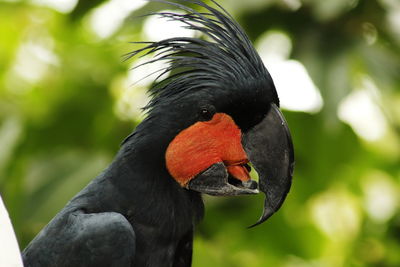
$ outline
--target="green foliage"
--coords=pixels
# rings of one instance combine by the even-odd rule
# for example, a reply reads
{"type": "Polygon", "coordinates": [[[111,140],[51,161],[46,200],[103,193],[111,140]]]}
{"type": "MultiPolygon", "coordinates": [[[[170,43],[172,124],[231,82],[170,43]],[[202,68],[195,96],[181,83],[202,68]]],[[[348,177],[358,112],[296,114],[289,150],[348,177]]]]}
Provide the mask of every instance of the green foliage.
{"type": "MultiPolygon", "coordinates": [[[[387,0],[332,1],[300,0],[287,1],[261,0],[243,1],[225,0],[220,3],[236,17],[254,41],[272,30],[286,36],[293,45],[288,58],[302,63],[321,93],[324,103],[321,111],[308,113],[285,110],[285,115],[292,131],[296,155],[296,165],[292,189],[281,210],[263,225],[250,229],[245,228],[255,222],[260,213],[263,200],[262,196],[231,198],[226,199],[206,197],[206,217],[197,230],[193,266],[400,266],[400,75],[400,36],[398,20],[400,9],[399,2],[387,0]],[[385,130],[378,138],[366,139],[353,123],[349,125],[338,118],[338,110],[349,94],[365,90],[382,116],[385,130]]],[[[136,16],[147,12],[166,8],[160,3],[147,4],[132,12],[114,32],[101,36],[92,29],[94,13],[106,2],[81,0],[72,11],[63,13],[52,8],[38,5],[39,1],[0,1],[0,192],[9,211],[22,249],[69,199],[105,168],[119,148],[119,143],[128,135],[141,119],[134,107],[144,105],[144,84],[132,82],[142,79],[139,72],[129,70],[136,59],[124,63],[121,56],[135,48],[129,41],[146,40],[145,18],[136,16]]],[[[360,108],[359,121],[363,120],[364,111],[360,108]]],[[[116,19],[103,15],[105,21],[116,19]]],[[[289,71],[285,76],[290,80],[292,75],[289,71]]]]}

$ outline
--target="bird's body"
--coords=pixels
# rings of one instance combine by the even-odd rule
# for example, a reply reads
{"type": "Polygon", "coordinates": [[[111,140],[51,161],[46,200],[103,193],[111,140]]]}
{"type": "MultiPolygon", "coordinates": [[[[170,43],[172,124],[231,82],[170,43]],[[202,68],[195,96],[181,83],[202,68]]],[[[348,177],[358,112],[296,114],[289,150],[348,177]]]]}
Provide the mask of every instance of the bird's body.
{"type": "Polygon", "coordinates": [[[142,136],[141,131],[129,138],[122,147],[112,164],[69,202],[66,206],[30,244],[25,250],[24,259],[36,259],[32,261],[25,261],[25,267],[54,266],[150,266],[190,266],[192,251],[192,243],[194,224],[200,220],[203,214],[203,204],[200,193],[184,189],[171,179],[165,169],[154,168],[156,157],[154,151],[147,151],[148,147],[140,150],[140,143],[151,142],[142,137],[140,142],[136,142],[137,136],[142,136]],[[46,250],[50,247],[61,249],[46,250]],[[150,167],[142,163],[149,162],[150,167]]]}
{"type": "Polygon", "coordinates": [[[257,224],[262,223],[280,208],[290,188],[294,161],[289,129],[279,109],[279,100],[271,77],[244,32],[228,13],[214,2],[218,9],[209,6],[199,0],[181,0],[177,2],[155,0],[186,10],[187,14],[161,12],[156,14],[185,23],[187,28],[200,32],[209,37],[210,41],[198,38],[179,37],[147,43],[145,47],[128,54],[128,58],[142,52],[146,54],[155,53],[155,59],[149,62],[168,61],[169,67],[161,72],[173,71],[171,75],[158,83],[150,90],[152,98],[147,107],[147,117],[123,143],[119,152],[109,167],[71,200],[61,212],[45,227],[23,252],[25,267],[70,266],[166,267],[191,267],[194,226],[202,219],[204,211],[201,193],[221,196],[266,193],[266,199],[263,213],[257,224]],[[249,161],[259,175],[259,188],[249,175],[249,161]],[[185,3],[195,4],[207,10],[201,13],[189,7],[185,3]]]}

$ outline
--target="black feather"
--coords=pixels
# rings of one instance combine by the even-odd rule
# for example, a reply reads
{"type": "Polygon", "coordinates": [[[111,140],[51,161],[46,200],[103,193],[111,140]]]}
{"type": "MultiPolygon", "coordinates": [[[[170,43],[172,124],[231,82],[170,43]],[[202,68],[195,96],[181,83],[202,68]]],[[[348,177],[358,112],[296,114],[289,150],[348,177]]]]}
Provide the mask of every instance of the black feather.
{"type": "Polygon", "coordinates": [[[126,54],[126,60],[139,54],[145,55],[154,54],[154,58],[142,64],[149,64],[159,61],[168,62],[168,67],[162,69],[150,91],[152,99],[144,109],[150,112],[159,105],[170,104],[186,95],[205,88],[215,90],[239,90],[248,87],[268,89],[269,100],[279,106],[279,101],[271,78],[261,59],[257,53],[247,35],[234,19],[216,2],[212,0],[216,8],[210,6],[199,0],[183,0],[179,1],[149,0],[150,1],[159,2],[174,6],[185,11],[185,14],[180,14],[168,12],[158,12],[150,14],[176,21],[182,22],[186,28],[202,34],[202,38],[176,37],[154,42],[143,42],[146,46],[126,54]],[[194,4],[206,9],[206,12],[199,12],[185,5],[186,3],[194,4]],[[174,74],[159,81],[160,76],[169,72],[174,74]]]}

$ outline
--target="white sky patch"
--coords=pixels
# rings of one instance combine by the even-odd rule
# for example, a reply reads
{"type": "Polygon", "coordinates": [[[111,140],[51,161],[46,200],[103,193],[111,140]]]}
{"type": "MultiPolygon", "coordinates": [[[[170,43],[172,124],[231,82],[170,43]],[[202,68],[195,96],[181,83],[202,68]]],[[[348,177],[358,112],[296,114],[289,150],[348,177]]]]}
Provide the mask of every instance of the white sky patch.
{"type": "Polygon", "coordinates": [[[376,93],[378,90],[371,80],[363,77],[362,82],[362,87],[354,91],[342,100],[338,108],[338,117],[351,126],[357,135],[368,141],[375,141],[384,137],[388,129],[387,122],[382,112],[373,99],[377,97],[376,93]]]}
{"type": "Polygon", "coordinates": [[[3,203],[1,196],[0,197],[0,241],[1,239],[0,246],[0,266],[17,267],[23,267],[22,261],[18,244],[15,235],[8,213],[3,203]]]}
{"type": "Polygon", "coordinates": [[[31,83],[35,83],[41,80],[48,70],[50,65],[59,65],[59,59],[56,54],[52,50],[52,42],[45,42],[41,43],[32,41],[28,41],[21,44],[17,52],[16,58],[13,66],[12,71],[18,76],[24,80],[31,83]]]}
{"type": "Polygon", "coordinates": [[[283,0],[283,2],[287,7],[293,11],[298,10],[302,5],[301,1],[299,0],[283,0]]]}
{"type": "Polygon", "coordinates": [[[117,31],[122,24],[125,19],[129,14],[135,10],[140,8],[147,3],[145,0],[109,0],[92,11],[89,17],[89,23],[90,27],[95,34],[101,38],[106,38],[110,36],[117,31]]]}
{"type": "Polygon", "coordinates": [[[396,0],[379,0],[380,3],[385,7],[386,11],[386,18],[385,18],[387,26],[392,32],[393,33],[393,37],[400,41],[400,1],[396,0]]]}
{"type": "Polygon", "coordinates": [[[137,86],[133,87],[129,85],[128,79],[125,77],[116,84],[114,85],[118,86],[113,90],[118,90],[118,92],[114,109],[115,113],[120,119],[125,120],[139,119],[143,119],[145,114],[143,113],[142,108],[148,103],[149,99],[147,92],[147,87],[137,86]]]}
{"type": "MultiPolygon", "coordinates": [[[[150,16],[145,20],[143,30],[146,36],[146,40],[151,41],[161,41],[159,40],[175,37],[193,37],[195,33],[193,30],[186,29],[181,26],[185,26],[185,24],[179,21],[175,21],[155,15],[154,16],[150,16]]],[[[171,10],[163,10],[159,12],[179,13],[179,12],[171,10]]]]}
{"type": "Polygon", "coordinates": [[[291,39],[283,32],[272,31],[264,34],[257,40],[256,47],[262,59],[273,79],[276,87],[282,108],[289,110],[313,113],[319,112],[323,105],[323,100],[319,91],[302,63],[295,60],[288,60],[292,47],[291,39]]]}
{"type": "MultiPolygon", "coordinates": [[[[163,72],[162,70],[168,67],[167,61],[156,61],[152,63],[138,66],[149,61],[153,59],[150,55],[139,59],[134,62],[128,72],[128,83],[132,86],[140,86],[149,87],[156,78],[163,72]]],[[[166,77],[170,74],[168,72],[161,77],[161,79],[166,77]]]]}
{"type": "Polygon", "coordinates": [[[351,194],[343,190],[332,190],[318,194],[310,200],[309,207],[311,218],[317,227],[325,234],[333,240],[344,241],[354,238],[359,231],[361,220],[360,215],[361,213],[356,200],[351,194]]]}
{"type": "Polygon", "coordinates": [[[390,29],[392,31],[395,33],[394,37],[398,36],[397,37],[397,39],[400,40],[399,35],[400,37],[400,7],[399,9],[393,10],[388,11],[387,16],[387,22],[390,29]]]}
{"type": "Polygon", "coordinates": [[[376,222],[383,223],[387,221],[392,218],[400,204],[400,191],[398,187],[394,181],[386,174],[380,171],[371,172],[367,177],[362,179],[362,186],[364,193],[364,206],[369,216],[376,222]]]}
{"type": "MultiPolygon", "coordinates": [[[[114,85],[112,89],[114,92],[118,92],[116,95],[116,99],[115,111],[118,117],[122,119],[129,120],[133,118],[143,118],[142,108],[148,103],[149,99],[147,91],[154,81],[163,71],[168,65],[166,61],[157,61],[153,63],[143,65],[135,69],[133,69],[141,64],[153,59],[152,55],[137,59],[138,60],[134,61],[126,76],[118,80],[114,85]]],[[[143,31],[145,35],[145,39],[149,41],[156,41],[173,37],[190,37],[194,36],[194,31],[182,28],[184,25],[182,22],[170,21],[164,18],[160,18],[159,16],[151,16],[145,19],[143,31]]],[[[158,79],[161,80],[169,75],[169,71],[158,79]]],[[[164,10],[160,12],[172,12],[176,13],[176,11],[164,10]]]]}
{"type": "Polygon", "coordinates": [[[41,6],[45,6],[53,9],[59,12],[64,13],[68,13],[72,11],[74,9],[78,2],[78,0],[31,0],[31,3],[35,5],[41,6]]]}
{"type": "Polygon", "coordinates": [[[256,48],[263,60],[273,63],[277,61],[283,61],[288,59],[292,49],[292,43],[288,35],[283,32],[277,31],[267,31],[258,38],[255,44],[256,48]]]}
{"type": "MultiPolygon", "coordinates": [[[[148,88],[150,88],[156,77],[160,75],[163,71],[158,71],[168,66],[167,62],[159,61],[150,64],[146,64],[135,69],[132,69],[152,59],[150,56],[146,56],[135,61],[131,66],[126,76],[114,83],[113,90],[116,94],[116,102],[115,111],[118,117],[125,120],[129,120],[133,118],[143,118],[143,113],[142,108],[149,102],[149,97],[147,93],[148,88]]],[[[168,72],[161,77],[160,80],[168,76],[170,72],[168,72]]]]}
{"type": "Polygon", "coordinates": [[[282,108],[294,111],[300,111],[312,113],[315,113],[320,111],[323,105],[323,101],[318,89],[311,79],[303,64],[295,60],[287,60],[287,61],[276,63],[268,68],[273,79],[279,96],[282,108]]]}

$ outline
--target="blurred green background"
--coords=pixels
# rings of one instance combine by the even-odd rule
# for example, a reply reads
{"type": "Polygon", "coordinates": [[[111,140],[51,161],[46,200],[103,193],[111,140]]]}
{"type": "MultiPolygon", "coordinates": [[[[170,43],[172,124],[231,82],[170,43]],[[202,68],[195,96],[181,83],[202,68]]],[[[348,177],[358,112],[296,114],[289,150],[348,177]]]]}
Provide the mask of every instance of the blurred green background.
{"type": "MultiPolygon", "coordinates": [[[[257,220],[262,208],[263,197],[218,198],[206,197],[206,215],[197,232],[194,247],[194,266],[400,266],[400,0],[219,0],[221,4],[239,21],[255,44],[276,82],[284,111],[292,132],[296,155],[296,165],[292,189],[281,210],[263,225],[250,229],[245,228],[257,220]]],[[[140,108],[147,102],[145,91],[153,78],[144,78],[158,66],[146,67],[133,71],[128,70],[138,63],[137,59],[124,62],[122,55],[136,48],[130,41],[155,40],[175,35],[190,34],[176,27],[176,23],[166,23],[155,18],[137,17],[152,11],[172,8],[159,3],[147,3],[137,0],[25,0],[0,0],[0,192],[9,211],[21,248],[27,244],[67,201],[108,165],[119,148],[119,144],[141,120],[140,108]]]]}

